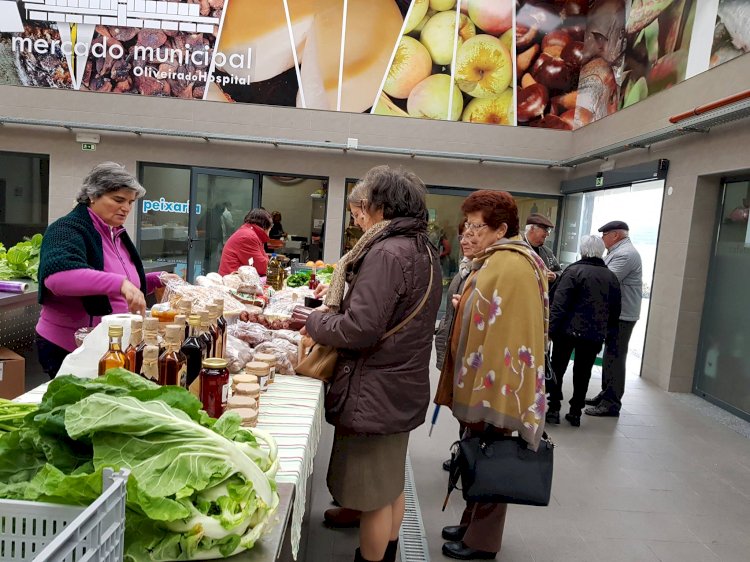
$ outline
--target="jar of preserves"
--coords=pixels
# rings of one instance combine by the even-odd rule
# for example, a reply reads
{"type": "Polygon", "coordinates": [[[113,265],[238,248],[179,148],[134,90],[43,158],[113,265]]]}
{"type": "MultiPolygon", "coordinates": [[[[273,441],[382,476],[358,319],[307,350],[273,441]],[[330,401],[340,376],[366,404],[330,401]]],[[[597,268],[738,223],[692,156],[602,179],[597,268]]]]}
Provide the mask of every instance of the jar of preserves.
{"type": "Polygon", "coordinates": [[[227,404],[229,391],[229,372],[227,368],[227,360],[219,358],[208,358],[202,361],[202,368],[200,374],[200,395],[202,404],[205,411],[213,418],[219,418],[224,412],[227,404]]]}

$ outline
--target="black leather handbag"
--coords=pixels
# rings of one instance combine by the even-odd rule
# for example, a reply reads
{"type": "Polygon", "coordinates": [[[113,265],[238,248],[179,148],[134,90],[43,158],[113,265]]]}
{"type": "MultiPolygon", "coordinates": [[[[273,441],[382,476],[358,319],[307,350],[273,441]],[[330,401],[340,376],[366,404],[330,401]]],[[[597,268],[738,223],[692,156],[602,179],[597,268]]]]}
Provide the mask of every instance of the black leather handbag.
{"type": "Polygon", "coordinates": [[[465,501],[487,503],[504,503],[539,506],[547,506],[550,500],[553,471],[553,455],[554,445],[545,432],[536,452],[529,449],[522,438],[495,433],[485,433],[478,435],[470,435],[453,444],[448,494],[457,487],[459,476],[461,481],[461,489],[465,501]]]}

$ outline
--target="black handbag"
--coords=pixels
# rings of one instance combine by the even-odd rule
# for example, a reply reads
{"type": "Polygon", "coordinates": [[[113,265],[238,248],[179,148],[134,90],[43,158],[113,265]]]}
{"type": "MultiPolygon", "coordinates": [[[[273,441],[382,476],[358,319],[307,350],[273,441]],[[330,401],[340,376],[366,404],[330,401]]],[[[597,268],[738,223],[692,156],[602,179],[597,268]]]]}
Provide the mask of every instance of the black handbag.
{"type": "Polygon", "coordinates": [[[529,449],[523,438],[494,433],[485,433],[466,437],[453,444],[449,481],[448,495],[457,487],[459,476],[461,480],[461,489],[464,499],[469,502],[492,503],[504,503],[539,506],[547,506],[550,500],[553,471],[553,455],[554,445],[545,432],[536,452],[529,449]]]}

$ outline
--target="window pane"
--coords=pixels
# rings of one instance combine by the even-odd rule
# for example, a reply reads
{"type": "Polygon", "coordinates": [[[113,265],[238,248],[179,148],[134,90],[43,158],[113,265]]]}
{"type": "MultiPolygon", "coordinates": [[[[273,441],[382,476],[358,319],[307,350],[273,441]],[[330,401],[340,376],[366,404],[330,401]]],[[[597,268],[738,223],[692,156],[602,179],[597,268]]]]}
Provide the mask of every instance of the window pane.
{"type": "Polygon", "coordinates": [[[750,295],[747,290],[747,281],[750,277],[750,224],[747,219],[750,212],[750,182],[745,181],[726,184],[716,247],[711,262],[701,327],[701,348],[696,366],[696,388],[699,392],[735,409],[750,419],[750,323],[747,319],[750,308],[750,295]]]}
{"type": "MultiPolygon", "coordinates": [[[[0,241],[7,249],[25,238],[45,231],[48,223],[49,171],[49,156],[28,155],[0,152],[0,241]]],[[[67,213],[69,209],[65,209],[61,214],[67,213]]]]}
{"type": "Polygon", "coordinates": [[[141,182],[148,192],[140,203],[140,223],[139,242],[141,258],[146,261],[172,262],[176,264],[175,273],[186,276],[188,241],[188,225],[189,213],[187,207],[190,189],[191,169],[143,165],[141,182]],[[176,203],[179,205],[161,205],[163,197],[164,203],[176,203]]]}
{"type": "Polygon", "coordinates": [[[275,249],[292,259],[297,258],[303,263],[309,260],[316,261],[322,259],[322,250],[325,233],[326,195],[328,183],[326,179],[267,175],[262,177],[262,190],[261,205],[272,214],[277,213],[274,225],[271,232],[271,238],[278,241],[269,243],[269,249],[275,249]],[[279,246],[274,248],[275,243],[279,246]]]}

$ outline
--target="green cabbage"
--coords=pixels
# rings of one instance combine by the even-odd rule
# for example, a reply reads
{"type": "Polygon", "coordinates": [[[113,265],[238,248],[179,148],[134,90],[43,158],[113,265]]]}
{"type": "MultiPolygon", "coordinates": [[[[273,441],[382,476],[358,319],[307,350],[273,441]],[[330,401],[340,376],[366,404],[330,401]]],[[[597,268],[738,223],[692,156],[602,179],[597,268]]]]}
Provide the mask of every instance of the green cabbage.
{"type": "Polygon", "coordinates": [[[104,467],[129,468],[126,526],[126,560],[134,562],[168,560],[204,560],[229,556],[252,547],[266,529],[279,500],[273,477],[278,466],[274,440],[264,432],[242,428],[237,413],[227,412],[218,421],[208,417],[195,397],[180,387],[161,387],[119,368],[94,381],[65,375],[52,380],[38,411],[26,417],[20,429],[0,437],[0,497],[83,505],[90,503],[101,493],[101,474],[104,467]],[[260,448],[258,440],[266,441],[271,450],[260,448]]]}

